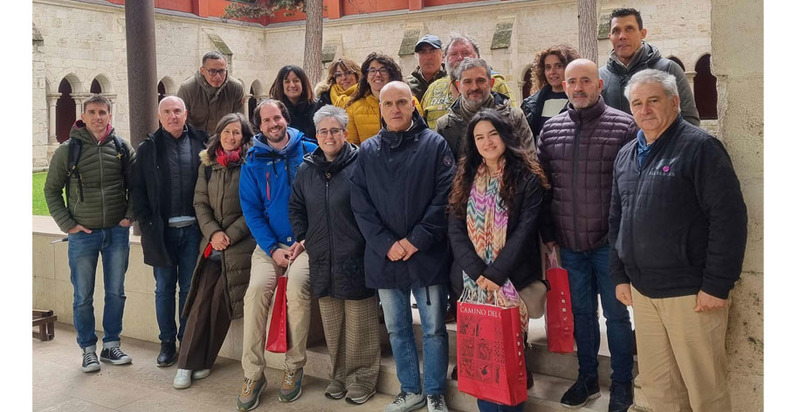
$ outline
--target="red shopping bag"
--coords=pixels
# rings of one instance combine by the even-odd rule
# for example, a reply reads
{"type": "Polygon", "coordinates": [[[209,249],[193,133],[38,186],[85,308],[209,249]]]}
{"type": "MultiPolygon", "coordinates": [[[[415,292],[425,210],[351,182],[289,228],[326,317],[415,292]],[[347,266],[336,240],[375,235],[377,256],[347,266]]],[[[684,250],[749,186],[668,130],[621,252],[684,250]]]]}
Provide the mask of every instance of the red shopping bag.
{"type": "Polygon", "coordinates": [[[546,279],[551,286],[547,294],[546,327],[549,352],[568,353],[574,352],[574,327],[568,275],[567,271],[559,266],[555,250],[554,248],[548,255],[549,262],[546,274],[546,279]]]}
{"type": "Polygon", "coordinates": [[[525,354],[518,307],[505,308],[492,305],[467,302],[457,302],[457,349],[458,389],[477,398],[505,405],[513,406],[527,400],[525,354]]]}
{"type": "Polygon", "coordinates": [[[286,290],[287,278],[285,275],[278,278],[274,305],[268,333],[267,335],[266,350],[275,353],[283,353],[287,352],[287,334],[286,321],[287,313],[286,290]]]}

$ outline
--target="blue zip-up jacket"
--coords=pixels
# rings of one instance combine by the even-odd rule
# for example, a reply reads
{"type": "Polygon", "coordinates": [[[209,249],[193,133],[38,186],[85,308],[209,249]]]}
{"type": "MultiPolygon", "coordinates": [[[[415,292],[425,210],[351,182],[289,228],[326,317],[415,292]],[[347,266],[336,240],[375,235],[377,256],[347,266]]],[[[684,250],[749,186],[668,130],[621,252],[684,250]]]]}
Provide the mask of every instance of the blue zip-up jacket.
{"type": "Polygon", "coordinates": [[[253,137],[253,147],[248,151],[246,162],[242,167],[239,190],[241,206],[248,226],[260,248],[270,256],[279,243],[290,245],[294,243],[294,236],[290,222],[288,208],[292,183],[305,154],[313,152],[317,146],[306,138],[299,130],[289,127],[287,131],[290,140],[283,150],[277,151],[266,143],[266,138],[260,133],[253,137]]]}

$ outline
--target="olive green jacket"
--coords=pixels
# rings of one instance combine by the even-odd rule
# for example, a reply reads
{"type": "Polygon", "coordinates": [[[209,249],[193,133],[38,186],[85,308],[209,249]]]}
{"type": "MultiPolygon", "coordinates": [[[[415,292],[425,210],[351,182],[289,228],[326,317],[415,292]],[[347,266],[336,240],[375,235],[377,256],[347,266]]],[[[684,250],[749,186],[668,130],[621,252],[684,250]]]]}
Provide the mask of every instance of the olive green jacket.
{"type": "Polygon", "coordinates": [[[113,141],[114,130],[112,130],[100,145],[86,128],[85,124],[80,120],[75,123],[70,133],[70,139],[78,139],[83,143],[77,166],[82,182],[82,200],[80,194],[80,186],[76,174],[68,175],[69,146],[66,142],[56,149],[51,160],[44,188],[45,197],[50,214],[63,232],[67,232],[78,224],[90,229],[98,229],[114,227],[124,218],[132,219],[133,215],[127,182],[135,156],[134,151],[128,143],[122,140],[129,154],[126,167],[122,169],[121,158],[113,141]],[[68,207],[64,202],[63,193],[69,180],[68,207]],[[126,177],[121,173],[125,169],[126,177]]]}
{"type": "Polygon", "coordinates": [[[230,113],[242,113],[244,104],[244,90],[240,81],[228,75],[222,85],[216,89],[209,84],[199,70],[194,76],[182,83],[176,95],[184,100],[187,112],[187,123],[198,129],[204,130],[213,136],[217,124],[222,117],[230,113]]]}

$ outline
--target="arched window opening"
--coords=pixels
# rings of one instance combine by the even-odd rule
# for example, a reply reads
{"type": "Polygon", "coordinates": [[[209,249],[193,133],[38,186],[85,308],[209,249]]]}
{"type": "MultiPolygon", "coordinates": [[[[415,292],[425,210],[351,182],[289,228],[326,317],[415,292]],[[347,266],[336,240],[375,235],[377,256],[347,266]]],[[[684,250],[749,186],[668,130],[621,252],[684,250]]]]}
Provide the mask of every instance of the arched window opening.
{"type": "Polygon", "coordinates": [[[166,90],[165,86],[161,80],[158,84],[157,90],[158,92],[158,102],[160,102],[165,96],[166,98],[166,90]]]}
{"type": "Polygon", "coordinates": [[[522,98],[524,99],[530,96],[531,94],[532,85],[531,74],[532,71],[530,67],[525,71],[525,73],[523,77],[522,98]]]}
{"type": "Polygon", "coordinates": [[[252,85],[249,92],[251,96],[248,100],[248,107],[249,119],[252,125],[255,109],[257,105],[256,93],[252,85]]]}
{"type": "Polygon", "coordinates": [[[56,138],[59,143],[66,141],[69,137],[70,131],[72,126],[76,120],[76,107],[74,99],[71,97],[72,87],[67,79],[63,79],[59,85],[58,91],[61,95],[58,99],[56,105],[56,138]]]}
{"type": "Polygon", "coordinates": [[[679,65],[682,69],[684,71],[685,71],[685,67],[683,63],[677,57],[673,56],[669,56],[668,59],[673,61],[679,65]]]}
{"type": "Polygon", "coordinates": [[[707,54],[700,58],[696,64],[696,73],[694,77],[694,95],[696,104],[701,120],[712,120],[718,118],[717,107],[717,98],[716,77],[711,74],[711,55],[707,54]]]}
{"type": "Polygon", "coordinates": [[[95,94],[101,94],[102,92],[102,88],[100,82],[96,79],[94,79],[91,84],[90,91],[90,93],[95,94]]]}

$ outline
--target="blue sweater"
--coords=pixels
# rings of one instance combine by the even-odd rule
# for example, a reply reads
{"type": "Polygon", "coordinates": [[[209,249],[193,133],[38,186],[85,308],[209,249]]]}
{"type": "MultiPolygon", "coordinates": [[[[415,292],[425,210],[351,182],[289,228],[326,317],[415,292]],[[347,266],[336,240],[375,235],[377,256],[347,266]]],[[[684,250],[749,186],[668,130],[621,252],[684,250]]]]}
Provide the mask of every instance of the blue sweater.
{"type": "Polygon", "coordinates": [[[303,161],[304,154],[313,152],[316,146],[305,138],[302,132],[296,129],[288,128],[289,141],[285,148],[279,151],[264,143],[267,139],[260,133],[253,137],[253,146],[248,152],[246,161],[241,170],[239,193],[242,210],[249,228],[260,248],[270,256],[280,242],[289,246],[295,241],[289,218],[288,207],[292,183],[298,168],[303,161]]]}

